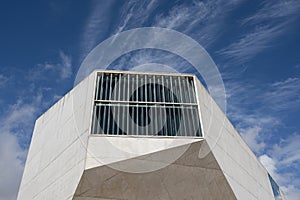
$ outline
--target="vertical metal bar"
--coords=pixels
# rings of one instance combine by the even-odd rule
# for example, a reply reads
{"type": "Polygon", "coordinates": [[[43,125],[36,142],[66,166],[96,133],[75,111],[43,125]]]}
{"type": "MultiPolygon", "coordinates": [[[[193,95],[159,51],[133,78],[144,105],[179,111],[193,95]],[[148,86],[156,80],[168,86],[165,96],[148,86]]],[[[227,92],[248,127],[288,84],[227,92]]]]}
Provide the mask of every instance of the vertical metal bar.
{"type": "Polygon", "coordinates": [[[107,100],[107,96],[108,86],[109,85],[107,76],[105,74],[105,85],[104,96],[104,100],[107,100]]]}
{"type": "Polygon", "coordinates": [[[194,123],[194,128],[195,132],[194,136],[198,136],[197,133],[200,127],[199,125],[200,121],[199,116],[197,114],[197,109],[196,105],[193,109],[193,116],[195,116],[194,123]]]}
{"type": "Polygon", "coordinates": [[[97,75],[97,79],[96,88],[95,100],[98,100],[99,98],[99,89],[100,85],[99,87],[100,80],[100,76],[98,75],[97,75]]]}
{"type": "Polygon", "coordinates": [[[177,78],[179,89],[179,102],[183,102],[182,89],[181,85],[182,86],[180,79],[180,76],[177,77],[177,78]]]}
{"type": "MultiPolygon", "coordinates": [[[[97,124],[96,125],[97,120],[96,113],[97,112],[96,109],[96,102],[94,101],[93,116],[92,134],[96,132],[95,131],[97,124]]],[[[99,90],[99,86],[100,88],[99,84],[100,78],[98,74],[97,75],[96,88],[96,92],[94,100],[98,100],[99,90]]]]}
{"type": "MultiPolygon", "coordinates": [[[[103,121],[103,130],[104,134],[107,134],[107,123],[106,125],[107,119],[107,108],[108,110],[107,106],[103,105],[101,106],[104,106],[103,121]]],[[[105,75],[105,85],[104,96],[104,100],[107,100],[108,98],[108,93],[109,79],[106,73],[105,75]]]]}
{"type": "Polygon", "coordinates": [[[181,77],[181,81],[182,93],[182,97],[183,103],[186,103],[187,101],[186,90],[184,78],[185,77],[181,77]]]}
{"type": "Polygon", "coordinates": [[[129,73],[127,76],[127,86],[126,97],[126,101],[129,101],[131,96],[131,84],[130,86],[131,82],[131,78],[129,73]]]}
{"type": "Polygon", "coordinates": [[[165,105],[166,101],[165,85],[165,83],[164,76],[161,76],[162,90],[162,97],[163,107],[162,109],[164,110],[163,114],[164,112],[163,116],[164,114],[163,118],[165,119],[165,124],[163,124],[163,126],[162,135],[166,136],[167,134],[167,113],[165,105]]]}
{"type": "MultiPolygon", "coordinates": [[[[121,123],[120,116],[121,118],[120,110],[120,106],[118,106],[117,109],[117,114],[116,112],[117,116],[116,115],[117,120],[116,124],[117,130],[117,135],[120,135],[121,133],[121,131],[119,126],[120,124],[118,123],[121,123]]],[[[121,84],[120,83],[122,77],[121,74],[122,73],[118,74],[118,80],[116,84],[118,85],[114,86],[118,88],[118,95],[117,100],[120,101],[121,87],[120,89],[121,84]]]]}
{"type": "MultiPolygon", "coordinates": [[[[139,106],[138,108],[139,104],[137,104],[136,111],[136,135],[139,135],[139,106]]],[[[139,99],[139,81],[138,83],[139,79],[138,81],[139,77],[137,73],[136,76],[136,90],[135,88],[136,95],[136,99],[137,103],[139,99]]]]}
{"type": "MultiPolygon", "coordinates": [[[[128,102],[126,106],[128,106],[128,107],[125,107],[124,110],[125,111],[124,114],[124,118],[126,121],[126,125],[125,125],[127,132],[127,134],[132,134],[132,131],[130,126],[129,128],[130,117],[128,117],[126,116],[127,112],[128,110],[128,116],[130,115],[129,112],[129,103],[128,102]],[[126,114],[125,113],[126,111],[126,114]],[[126,117],[126,120],[125,118],[126,117]]],[[[130,93],[131,89],[130,89],[131,87],[130,82],[131,84],[131,79],[130,74],[127,74],[127,86],[126,97],[126,101],[129,101],[130,99],[130,93]]]]}
{"type": "Polygon", "coordinates": [[[197,102],[196,98],[195,89],[194,82],[194,78],[192,78],[191,83],[191,92],[193,97],[192,100],[193,98],[193,103],[196,103],[197,102]]]}
{"type": "MultiPolygon", "coordinates": [[[[109,102],[108,108],[108,112],[107,116],[108,114],[107,130],[108,134],[111,134],[111,120],[112,122],[111,117],[111,112],[112,106],[111,108],[112,104],[110,103],[109,102]]],[[[109,88],[108,100],[111,100],[112,98],[112,85],[113,77],[111,72],[110,76],[109,85],[110,90],[109,88]]]]}
{"type": "Polygon", "coordinates": [[[186,81],[184,81],[186,85],[186,92],[187,94],[186,93],[187,98],[187,102],[190,103],[192,102],[190,94],[190,85],[188,81],[188,77],[184,77],[186,78],[184,80],[186,81]]]}
{"type": "MultiPolygon", "coordinates": [[[[140,89],[141,89],[139,101],[142,101],[140,102],[144,101],[144,81],[143,77],[145,77],[141,75],[141,82],[140,86],[141,85],[140,89]]],[[[145,127],[144,124],[144,108],[145,110],[144,106],[143,108],[144,104],[142,104],[142,108],[141,106],[139,117],[140,117],[140,125],[144,128],[145,127]]],[[[145,135],[145,132],[141,132],[140,134],[145,135]]],[[[143,130],[145,129],[141,129],[143,130]]]]}
{"type": "Polygon", "coordinates": [[[100,115],[101,113],[101,107],[99,106],[96,107],[99,108],[95,110],[97,110],[97,128],[96,133],[100,134],[103,133],[103,129],[102,132],[100,131],[102,127],[101,125],[102,119],[100,115]]]}
{"type": "Polygon", "coordinates": [[[113,79],[113,75],[111,72],[109,80],[110,85],[109,83],[109,99],[107,100],[112,100],[112,91],[113,87],[112,89],[113,79]]]}
{"type": "Polygon", "coordinates": [[[150,102],[154,101],[151,99],[153,99],[152,96],[153,98],[152,94],[153,96],[152,89],[152,85],[153,87],[151,77],[149,77],[149,96],[148,97],[150,102]]]}
{"type": "MultiPolygon", "coordinates": [[[[118,117],[114,115],[116,114],[116,112],[118,108],[119,107],[114,106],[112,107],[111,108],[112,116],[111,123],[112,131],[111,129],[112,134],[117,134],[117,129],[115,127],[115,117],[118,117]]],[[[117,82],[117,78],[118,74],[114,74],[113,80],[114,79],[112,87],[112,92],[111,90],[113,96],[112,98],[114,102],[115,101],[117,100],[117,92],[118,94],[117,89],[118,91],[117,82]]]]}
{"type": "Polygon", "coordinates": [[[101,107],[97,105],[95,106],[99,109],[96,109],[97,115],[96,113],[97,122],[96,133],[99,134],[101,133],[100,130],[102,128],[101,124],[103,123],[101,123],[102,121],[100,116],[101,112],[100,114],[101,107]]]}
{"type": "MultiPolygon", "coordinates": [[[[194,121],[195,123],[195,118],[194,114],[193,109],[190,109],[189,111],[189,115],[191,118],[191,120],[189,124],[190,128],[189,126],[191,133],[189,134],[193,134],[193,137],[196,133],[195,134],[196,129],[194,121]]],[[[189,101],[191,104],[194,100],[193,101],[193,96],[191,92],[191,86],[189,82],[189,78],[187,77],[186,77],[187,90],[187,94],[188,92],[187,96],[189,97],[189,101]]]]}
{"type": "MultiPolygon", "coordinates": [[[[145,128],[146,132],[145,135],[148,135],[148,122],[149,124],[148,119],[148,107],[146,107],[145,110],[145,128]]],[[[147,80],[148,76],[146,74],[144,75],[145,81],[144,79],[145,83],[145,102],[146,102],[148,101],[147,96],[147,86],[148,88],[147,84],[147,80]]],[[[144,105],[148,106],[148,104],[146,104],[144,105]]]]}
{"type": "Polygon", "coordinates": [[[95,131],[97,127],[97,123],[95,122],[97,122],[96,118],[97,120],[96,113],[97,112],[95,103],[94,102],[93,115],[93,120],[92,133],[90,134],[96,134],[96,131],[95,131]]]}
{"type": "MultiPolygon", "coordinates": [[[[147,134],[152,135],[153,135],[154,120],[153,113],[153,109],[151,105],[149,109],[150,111],[150,108],[152,112],[152,116],[150,116],[150,122],[149,131],[148,129],[149,133],[147,134]]],[[[152,86],[152,79],[150,75],[149,78],[148,82],[149,80],[148,97],[149,102],[153,102],[152,97],[153,97],[152,94],[153,96],[152,88],[153,84],[152,86]]]]}
{"type": "Polygon", "coordinates": [[[190,121],[188,114],[188,108],[186,106],[182,106],[183,118],[185,122],[184,125],[185,123],[185,135],[183,136],[187,136],[189,135],[190,121]]]}
{"type": "MultiPolygon", "coordinates": [[[[154,129],[153,131],[155,131],[155,130],[158,131],[158,127],[157,120],[158,122],[157,118],[158,114],[157,116],[157,104],[154,104],[154,118],[153,116],[154,120],[153,118],[154,122],[154,129]]],[[[153,98],[154,102],[157,102],[156,86],[156,77],[154,74],[153,79],[153,92],[154,96],[153,98]]],[[[153,134],[157,134],[159,132],[155,133],[153,132],[153,134]]]]}
{"type": "Polygon", "coordinates": [[[104,80],[104,76],[102,72],[101,74],[101,85],[99,86],[100,88],[100,93],[99,100],[102,100],[103,98],[103,92],[104,88],[103,84],[104,80]]]}
{"type": "MultiPolygon", "coordinates": [[[[173,103],[172,107],[173,118],[172,116],[173,125],[172,123],[173,128],[172,128],[174,132],[175,136],[177,136],[177,131],[176,126],[177,128],[176,119],[175,106],[173,103]]],[[[174,103],[175,102],[174,95],[175,97],[174,92],[175,91],[174,88],[176,87],[173,87],[173,80],[172,75],[170,78],[171,88],[172,102],[174,103]]]]}
{"type": "MultiPolygon", "coordinates": [[[[180,127],[179,127],[181,132],[185,132],[180,134],[182,135],[186,135],[187,134],[186,123],[185,114],[184,107],[182,106],[179,107],[180,110],[178,112],[180,111],[181,114],[180,127]]],[[[181,79],[182,81],[182,79],[179,75],[178,77],[178,84],[179,86],[180,100],[179,100],[182,104],[185,101],[184,96],[182,85],[183,86],[181,79]]]]}

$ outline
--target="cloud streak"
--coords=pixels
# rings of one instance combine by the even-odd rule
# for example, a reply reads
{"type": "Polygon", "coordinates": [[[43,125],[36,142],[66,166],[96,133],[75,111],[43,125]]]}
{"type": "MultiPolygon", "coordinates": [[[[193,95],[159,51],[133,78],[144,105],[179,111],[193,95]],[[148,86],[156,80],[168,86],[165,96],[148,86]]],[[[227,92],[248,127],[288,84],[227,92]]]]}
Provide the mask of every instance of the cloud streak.
{"type": "Polygon", "coordinates": [[[30,70],[29,71],[27,78],[28,80],[35,81],[46,79],[49,76],[45,75],[50,72],[58,73],[56,75],[56,77],[59,77],[61,81],[62,80],[69,79],[72,75],[73,71],[72,70],[72,57],[61,50],[58,52],[59,55],[57,59],[57,62],[46,62],[38,64],[30,70]]]}
{"type": "Polygon", "coordinates": [[[4,87],[9,80],[9,78],[2,74],[0,74],[0,88],[4,87]]]}
{"type": "Polygon", "coordinates": [[[238,39],[219,51],[219,54],[225,56],[226,60],[227,58],[231,64],[236,64],[236,65],[248,62],[250,60],[258,54],[264,50],[272,46],[271,42],[275,39],[284,34],[290,29],[290,24],[295,20],[300,9],[300,2],[296,0],[287,0],[285,1],[279,1],[273,2],[269,1],[265,1],[261,4],[261,8],[252,15],[244,19],[241,24],[242,28],[246,29],[245,33],[241,35],[238,39]]]}

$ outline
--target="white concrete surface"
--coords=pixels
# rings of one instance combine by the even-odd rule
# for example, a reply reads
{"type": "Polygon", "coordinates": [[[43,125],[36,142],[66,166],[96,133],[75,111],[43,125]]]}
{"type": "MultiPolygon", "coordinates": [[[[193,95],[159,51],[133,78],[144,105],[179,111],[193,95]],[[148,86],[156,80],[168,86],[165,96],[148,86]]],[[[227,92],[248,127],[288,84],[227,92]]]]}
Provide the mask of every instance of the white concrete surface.
{"type": "MultiPolygon", "coordinates": [[[[150,137],[142,137],[114,136],[108,137],[100,136],[94,135],[96,136],[90,136],[88,146],[86,165],[85,168],[88,169],[105,165],[107,165],[121,161],[126,160],[160,151],[169,149],[185,145],[185,148],[181,149],[181,151],[175,152],[171,155],[163,159],[164,164],[162,167],[172,163],[178,159],[189,147],[191,143],[203,140],[204,139],[186,138],[175,138],[170,137],[166,138],[150,137]]],[[[139,169],[136,170],[139,171],[139,169]]]]}
{"type": "Polygon", "coordinates": [[[72,197],[80,180],[82,174],[84,170],[86,154],[86,150],[88,139],[90,126],[95,84],[95,73],[93,73],[55,104],[37,120],[34,130],[30,147],[18,196],[18,200],[47,199],[66,199],[66,197],[72,197]]]}
{"type": "MultiPolygon", "coordinates": [[[[113,163],[130,163],[127,167],[142,164],[149,162],[150,167],[161,167],[163,162],[167,168],[171,163],[175,168],[179,161],[184,167],[186,159],[177,159],[188,150],[192,143],[202,141],[204,139],[167,137],[166,138],[150,137],[108,136],[90,135],[95,91],[96,71],[89,76],[85,79],[41,116],[36,122],[22,180],[18,197],[19,200],[38,199],[72,199],[77,187],[82,179],[82,174],[93,169],[102,169],[113,163]],[[168,149],[174,149],[171,153],[159,155],[159,152],[163,152],[168,149]],[[141,159],[141,157],[155,153],[156,157],[147,156],[141,159]]],[[[223,173],[226,180],[234,193],[236,199],[247,200],[257,199],[264,200],[274,199],[267,172],[230,122],[198,80],[196,80],[197,99],[200,113],[202,131],[204,136],[207,153],[211,152],[223,173]]],[[[190,168],[193,164],[201,165],[205,160],[205,155],[198,160],[189,158],[189,154],[185,154],[189,161],[190,168]]],[[[209,187],[216,187],[217,183],[210,185],[205,190],[210,191],[209,187]]],[[[200,177],[197,183],[202,184],[200,177]]],[[[146,177],[151,180],[151,175],[146,177]]],[[[222,184],[217,187],[222,189],[222,184]]],[[[210,177],[205,177],[208,181],[210,177]]],[[[205,175],[204,171],[200,173],[205,175]]]]}

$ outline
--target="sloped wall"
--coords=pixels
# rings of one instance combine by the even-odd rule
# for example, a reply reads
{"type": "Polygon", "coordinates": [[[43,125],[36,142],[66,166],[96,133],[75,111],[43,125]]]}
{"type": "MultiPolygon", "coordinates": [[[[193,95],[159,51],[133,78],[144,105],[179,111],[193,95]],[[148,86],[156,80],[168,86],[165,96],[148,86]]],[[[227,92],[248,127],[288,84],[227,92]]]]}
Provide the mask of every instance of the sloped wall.
{"type": "Polygon", "coordinates": [[[233,190],[237,198],[237,199],[248,200],[260,199],[263,200],[274,199],[271,188],[266,169],[262,165],[246,143],[244,141],[228,119],[202,85],[199,80],[196,80],[197,100],[200,108],[200,113],[203,129],[204,138],[205,138],[211,150],[224,173],[226,178],[233,190]]]}
{"type": "Polygon", "coordinates": [[[85,79],[41,116],[37,120],[35,126],[29,151],[18,196],[18,200],[39,199],[71,199],[74,193],[84,169],[87,143],[88,140],[94,93],[95,73],[93,73],[85,79]]]}

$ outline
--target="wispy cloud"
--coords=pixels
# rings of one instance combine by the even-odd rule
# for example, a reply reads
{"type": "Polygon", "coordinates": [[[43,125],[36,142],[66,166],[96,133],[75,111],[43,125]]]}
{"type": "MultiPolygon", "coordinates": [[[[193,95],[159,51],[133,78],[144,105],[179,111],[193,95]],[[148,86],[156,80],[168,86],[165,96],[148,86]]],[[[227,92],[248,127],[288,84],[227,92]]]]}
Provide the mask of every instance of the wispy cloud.
{"type": "Polygon", "coordinates": [[[50,72],[52,72],[57,73],[55,77],[60,77],[61,80],[67,79],[71,77],[72,75],[72,57],[64,52],[60,50],[58,54],[59,54],[58,59],[57,57],[58,62],[49,62],[47,61],[43,63],[38,64],[29,71],[28,74],[27,78],[30,80],[35,81],[42,80],[48,77],[46,74],[50,72]]]}
{"type": "Polygon", "coordinates": [[[287,32],[290,28],[289,25],[297,18],[296,13],[298,13],[300,9],[300,2],[296,0],[287,0],[285,1],[278,1],[274,2],[269,1],[265,1],[261,4],[261,8],[252,15],[244,19],[241,24],[243,26],[240,28],[246,28],[247,31],[238,38],[238,40],[230,44],[226,47],[220,50],[219,53],[229,59],[231,63],[235,64],[239,64],[247,62],[255,56],[264,50],[274,45],[270,42],[287,32]]]}
{"type": "Polygon", "coordinates": [[[272,109],[276,111],[284,111],[288,109],[298,109],[299,111],[300,99],[300,78],[294,77],[290,77],[292,78],[287,78],[286,80],[280,81],[274,83],[270,85],[270,90],[266,92],[263,98],[264,103],[269,106],[271,110],[272,109]]]}
{"type": "Polygon", "coordinates": [[[295,0],[283,0],[281,1],[272,2],[270,1],[264,1],[261,5],[261,9],[260,9],[253,15],[243,20],[243,24],[249,23],[253,23],[255,24],[259,22],[263,22],[266,20],[283,20],[292,16],[298,13],[300,8],[300,4],[299,1],[295,0]]]}
{"type": "Polygon", "coordinates": [[[66,54],[62,51],[60,51],[59,56],[60,54],[61,63],[58,65],[61,71],[61,78],[63,79],[70,78],[72,74],[72,60],[71,56],[70,56],[66,54]]]}
{"type": "MultiPolygon", "coordinates": [[[[229,106],[230,107],[234,118],[236,114],[244,113],[248,112],[250,116],[253,114],[258,115],[262,115],[266,116],[268,112],[270,114],[275,116],[282,112],[296,111],[299,110],[300,98],[300,89],[299,87],[300,83],[300,79],[297,77],[290,77],[283,80],[270,83],[266,83],[262,84],[257,82],[254,80],[239,80],[234,77],[239,75],[231,75],[230,74],[231,78],[226,76],[226,74],[222,77],[225,77],[224,81],[226,86],[226,91],[229,102],[230,102],[229,106]],[[250,113],[248,108],[256,108],[254,109],[250,109],[250,113]]],[[[258,124],[260,122],[254,121],[258,124]]]]}
{"type": "Polygon", "coordinates": [[[182,5],[176,5],[166,14],[157,14],[156,19],[155,26],[163,27],[173,29],[185,33],[194,38],[202,45],[206,47],[210,45],[217,40],[222,32],[221,30],[225,25],[224,20],[226,16],[232,10],[237,6],[243,2],[243,0],[230,0],[225,2],[217,0],[218,1],[195,1],[189,5],[180,4],[182,5]]]}
{"type": "Polygon", "coordinates": [[[92,9],[90,15],[87,20],[83,31],[81,45],[81,56],[80,60],[82,61],[87,54],[99,43],[106,39],[108,37],[121,32],[128,29],[140,27],[144,26],[144,24],[151,16],[151,14],[157,5],[157,0],[145,1],[137,1],[135,0],[122,2],[122,5],[120,11],[117,16],[110,17],[113,12],[115,8],[114,6],[119,6],[120,2],[110,1],[98,1],[94,0],[91,5],[92,9]]]}
{"type": "Polygon", "coordinates": [[[225,56],[226,58],[230,60],[231,63],[235,64],[239,64],[244,63],[248,61],[256,55],[265,49],[271,46],[270,42],[274,39],[280,35],[285,32],[285,28],[286,24],[284,23],[279,23],[281,24],[273,25],[274,26],[267,25],[263,25],[255,27],[253,30],[243,35],[235,42],[224,48],[219,51],[220,54],[225,56]]]}
{"type": "Polygon", "coordinates": [[[168,8],[165,12],[160,12],[161,8],[159,6],[164,3],[159,2],[156,0],[149,1],[128,1],[123,3],[117,16],[115,14],[112,22],[111,20],[109,11],[114,9],[116,5],[113,1],[106,2],[102,1],[93,1],[92,5],[93,9],[86,23],[83,33],[81,49],[82,49],[82,58],[88,54],[97,44],[113,34],[119,33],[125,30],[147,26],[161,27],[173,29],[187,34],[197,40],[201,45],[208,46],[218,39],[222,29],[225,25],[224,20],[225,16],[244,0],[216,1],[194,1],[189,4],[178,4],[174,3],[172,7],[168,8]]]}
{"type": "Polygon", "coordinates": [[[114,1],[98,1],[94,0],[91,5],[92,9],[92,11],[86,22],[82,36],[81,49],[81,60],[89,53],[96,44],[98,42],[104,39],[103,37],[106,33],[110,27],[110,21],[107,17],[110,13],[111,9],[114,4],[114,1]]]}
{"type": "Polygon", "coordinates": [[[0,88],[4,87],[7,82],[9,81],[9,77],[6,76],[2,74],[0,74],[0,88]]]}

